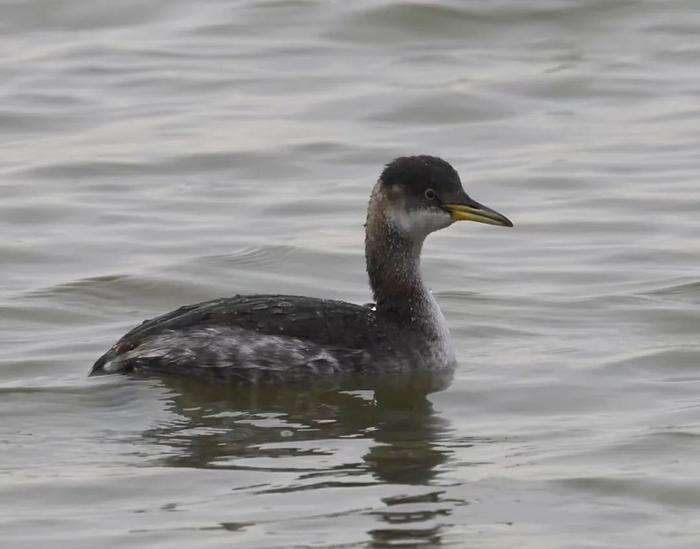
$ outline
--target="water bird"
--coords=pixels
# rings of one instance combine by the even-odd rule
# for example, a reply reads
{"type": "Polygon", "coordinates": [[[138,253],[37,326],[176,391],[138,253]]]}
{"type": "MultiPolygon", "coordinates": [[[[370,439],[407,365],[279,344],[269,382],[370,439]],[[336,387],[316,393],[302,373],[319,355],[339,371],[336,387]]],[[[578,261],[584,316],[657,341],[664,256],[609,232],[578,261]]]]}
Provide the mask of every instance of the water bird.
{"type": "Polygon", "coordinates": [[[425,371],[450,371],[456,362],[447,324],[436,301],[424,283],[420,271],[420,256],[425,237],[462,219],[512,228],[512,222],[501,214],[473,200],[465,191],[457,171],[446,161],[438,157],[422,155],[396,158],[385,166],[370,195],[365,228],[365,250],[366,266],[374,302],[366,305],[302,296],[280,295],[239,295],[186,306],[144,322],[119,339],[92,367],[90,375],[118,373],[170,373],[234,384],[311,383],[323,378],[362,375],[380,376],[425,371]]]}

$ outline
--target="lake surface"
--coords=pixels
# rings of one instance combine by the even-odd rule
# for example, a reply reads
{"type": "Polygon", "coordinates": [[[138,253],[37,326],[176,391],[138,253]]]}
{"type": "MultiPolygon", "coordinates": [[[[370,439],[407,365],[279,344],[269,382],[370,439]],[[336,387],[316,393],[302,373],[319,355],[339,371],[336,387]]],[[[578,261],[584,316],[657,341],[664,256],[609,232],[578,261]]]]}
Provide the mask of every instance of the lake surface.
{"type": "Polygon", "coordinates": [[[631,547],[696,548],[700,542],[700,12],[697,1],[485,0],[467,2],[175,1],[7,0],[0,3],[0,510],[2,548],[436,547],[553,548],[631,547]],[[514,230],[462,223],[429,238],[424,251],[423,271],[449,322],[460,360],[451,387],[426,397],[399,390],[377,399],[371,391],[255,390],[208,387],[177,379],[86,378],[91,363],[131,326],[180,305],[237,293],[292,293],[366,302],[369,298],[363,259],[363,224],[368,192],[387,160],[416,152],[440,155],[456,165],[471,195],[512,218],[514,230]]]}

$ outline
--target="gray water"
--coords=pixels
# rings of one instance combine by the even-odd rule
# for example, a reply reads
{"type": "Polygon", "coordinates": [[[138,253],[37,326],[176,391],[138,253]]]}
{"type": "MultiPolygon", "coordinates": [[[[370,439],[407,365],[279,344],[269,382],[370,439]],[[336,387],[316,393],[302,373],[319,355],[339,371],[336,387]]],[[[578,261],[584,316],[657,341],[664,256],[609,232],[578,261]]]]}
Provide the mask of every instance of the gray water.
{"type": "Polygon", "coordinates": [[[694,0],[474,0],[469,2],[169,1],[6,0],[0,3],[0,528],[3,548],[456,547],[530,548],[699,547],[700,530],[700,5],[694,0]],[[451,387],[427,397],[398,391],[381,400],[371,392],[221,389],[174,379],[86,378],[91,363],[132,325],[180,305],[237,293],[282,292],[366,302],[369,298],[363,261],[363,219],[368,193],[384,163],[401,154],[436,153],[456,165],[471,195],[512,218],[514,230],[462,223],[429,238],[422,268],[450,324],[460,361],[451,387]]]}

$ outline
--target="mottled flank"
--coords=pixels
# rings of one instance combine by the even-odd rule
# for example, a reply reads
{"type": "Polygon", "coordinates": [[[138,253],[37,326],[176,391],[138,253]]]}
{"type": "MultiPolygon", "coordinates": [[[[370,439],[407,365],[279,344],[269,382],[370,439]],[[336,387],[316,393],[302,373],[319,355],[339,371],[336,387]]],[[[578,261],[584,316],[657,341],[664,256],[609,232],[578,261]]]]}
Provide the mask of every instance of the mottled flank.
{"type": "Polygon", "coordinates": [[[440,369],[451,368],[453,357],[451,347],[445,348],[447,332],[426,334],[423,323],[409,321],[406,325],[381,315],[373,308],[337,301],[295,296],[253,295],[228,298],[187,306],[145,322],[128,333],[95,363],[90,374],[165,372],[234,383],[306,383],[322,378],[359,374],[368,375],[406,372],[430,366],[440,369]],[[396,345],[396,341],[412,341],[411,345],[396,345]]]}
{"type": "Polygon", "coordinates": [[[102,370],[107,373],[145,368],[170,371],[200,370],[202,374],[230,381],[251,382],[287,380],[291,382],[311,379],[319,375],[339,374],[341,361],[345,364],[354,362],[360,367],[366,360],[362,351],[335,349],[331,350],[297,338],[275,335],[264,335],[237,327],[212,326],[185,330],[168,330],[148,340],[136,348],[108,359],[102,366],[102,370]]]}

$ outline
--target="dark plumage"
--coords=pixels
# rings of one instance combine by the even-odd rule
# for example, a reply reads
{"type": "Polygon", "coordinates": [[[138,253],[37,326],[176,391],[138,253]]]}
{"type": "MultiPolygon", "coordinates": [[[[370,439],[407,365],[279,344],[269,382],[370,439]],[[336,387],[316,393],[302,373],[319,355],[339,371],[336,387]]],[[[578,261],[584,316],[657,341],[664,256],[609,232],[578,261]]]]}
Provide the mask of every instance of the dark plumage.
{"type": "Polygon", "coordinates": [[[399,157],[386,165],[380,177],[380,181],[386,186],[399,184],[407,187],[417,194],[422,194],[424,188],[437,187],[446,192],[457,194],[462,190],[462,185],[457,171],[447,162],[439,157],[421,155],[419,156],[399,157]]]}
{"type": "Polygon", "coordinates": [[[512,225],[505,217],[474,202],[464,191],[456,171],[445,160],[429,156],[400,157],[387,165],[372,192],[368,209],[365,247],[368,272],[376,306],[363,306],[337,301],[298,296],[264,295],[237,296],[186,306],[143,323],[126,334],[94,364],[90,375],[120,372],[166,372],[236,383],[308,383],[324,377],[354,375],[381,375],[405,372],[450,370],[455,361],[445,322],[436,303],[424,285],[419,272],[419,256],[425,236],[461,218],[508,226],[512,225]]]}
{"type": "Polygon", "coordinates": [[[395,349],[392,342],[400,335],[400,331],[412,328],[397,322],[387,322],[377,316],[375,308],[338,301],[287,295],[247,295],[215,300],[188,306],[144,322],[129,332],[94,364],[92,374],[104,373],[104,365],[113,360],[120,362],[119,371],[146,370],[190,374],[229,381],[249,382],[272,381],[309,381],[319,374],[362,373],[376,373],[378,368],[391,369],[391,364],[382,364],[370,356],[379,352],[406,359],[412,359],[410,349],[395,349]],[[236,354],[233,348],[265,341],[270,335],[268,343],[255,350],[255,364],[239,368],[234,363],[221,368],[222,351],[232,358],[236,354]],[[150,351],[148,345],[163,335],[168,349],[150,351]],[[285,338],[287,345],[276,338],[285,338]]]}

